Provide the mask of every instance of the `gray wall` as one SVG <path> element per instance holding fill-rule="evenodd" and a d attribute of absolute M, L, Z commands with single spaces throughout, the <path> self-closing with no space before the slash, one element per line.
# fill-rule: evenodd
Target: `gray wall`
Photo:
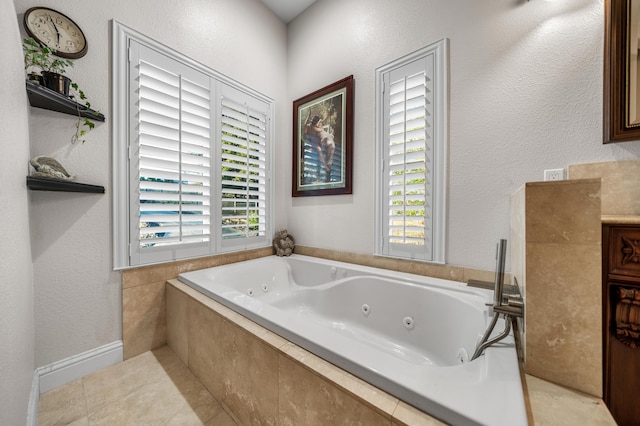
<path fill-rule="evenodd" d="M 25 423 L 34 368 L 34 323 L 33 288 L 29 228 L 29 215 L 28 196 L 25 181 L 29 156 L 28 108 L 25 94 L 21 42 L 16 22 L 13 2 L 0 2 L 0 25 L 2 37 L 0 37 L 0 54 L 4 61 L 0 69 L 0 186 L 0 257 L 0 341 L 0 425 L 21 425 Z"/>

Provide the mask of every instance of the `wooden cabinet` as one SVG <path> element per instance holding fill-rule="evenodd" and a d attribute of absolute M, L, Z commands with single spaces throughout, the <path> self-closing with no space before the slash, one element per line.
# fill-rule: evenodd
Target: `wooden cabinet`
<path fill-rule="evenodd" d="M 622 426 L 640 424 L 640 340 L 640 225 L 622 225 L 604 224 L 603 229 L 603 302 L 604 393 L 604 401 L 618 424 Z"/>

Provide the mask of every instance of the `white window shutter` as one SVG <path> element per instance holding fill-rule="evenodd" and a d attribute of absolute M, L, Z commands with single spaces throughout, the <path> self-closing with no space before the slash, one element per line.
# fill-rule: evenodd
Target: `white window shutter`
<path fill-rule="evenodd" d="M 133 122 L 134 141 L 131 162 L 131 186 L 138 189 L 132 192 L 132 212 L 132 256 L 140 263 L 158 262 L 207 253 L 210 242 L 211 214 L 210 198 L 211 178 L 211 90 L 209 77 L 142 45 L 132 45 L 134 65 L 130 69 L 138 75 L 132 80 L 132 111 L 136 112 Z"/>
<path fill-rule="evenodd" d="M 221 248 L 251 247 L 256 244 L 262 244 L 267 240 L 268 206 L 267 190 L 268 186 L 268 155 L 269 149 L 267 145 L 270 122 L 269 105 L 221 82 L 219 112 L 221 141 L 220 148 L 220 222 Z"/>
<path fill-rule="evenodd" d="M 381 95 L 377 104 L 378 115 L 377 156 L 379 164 L 377 210 L 376 224 L 379 228 L 376 245 L 376 253 L 388 256 L 444 263 L 444 253 L 445 163 L 446 142 L 444 121 L 445 115 L 443 96 L 444 76 L 438 72 L 440 58 L 434 48 L 427 48 L 376 71 Z"/>
<path fill-rule="evenodd" d="M 211 255 L 222 252 L 270 246 L 273 222 L 271 211 L 273 186 L 270 174 L 273 160 L 271 155 L 274 132 L 271 122 L 275 107 L 272 99 L 119 23 L 113 22 L 114 65 L 113 97 L 114 101 L 114 145 L 113 156 L 114 196 L 114 265 L 116 269 Z"/>

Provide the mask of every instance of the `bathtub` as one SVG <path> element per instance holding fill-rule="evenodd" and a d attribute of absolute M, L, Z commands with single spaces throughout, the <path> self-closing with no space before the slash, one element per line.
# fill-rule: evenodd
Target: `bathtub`
<path fill-rule="evenodd" d="M 321 259 L 296 254 L 284 258 L 273 256 L 180 274 L 180 281 L 254 321 L 277 334 L 446 423 L 465 425 L 527 425 L 527 419 L 515 345 L 512 336 L 489 348 L 476 361 L 468 361 L 491 318 L 492 291 L 467 288 L 463 283 Z M 501 332 L 505 325 L 500 319 L 494 333 Z"/>

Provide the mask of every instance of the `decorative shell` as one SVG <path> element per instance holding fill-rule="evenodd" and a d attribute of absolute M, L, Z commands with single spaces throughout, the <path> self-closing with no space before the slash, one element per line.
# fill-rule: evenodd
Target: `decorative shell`
<path fill-rule="evenodd" d="M 35 171 L 31 176 L 44 178 L 64 180 L 73 180 L 75 177 L 69 174 L 63 166 L 57 161 L 51 157 L 37 156 L 30 160 L 30 164 L 34 167 Z"/>

